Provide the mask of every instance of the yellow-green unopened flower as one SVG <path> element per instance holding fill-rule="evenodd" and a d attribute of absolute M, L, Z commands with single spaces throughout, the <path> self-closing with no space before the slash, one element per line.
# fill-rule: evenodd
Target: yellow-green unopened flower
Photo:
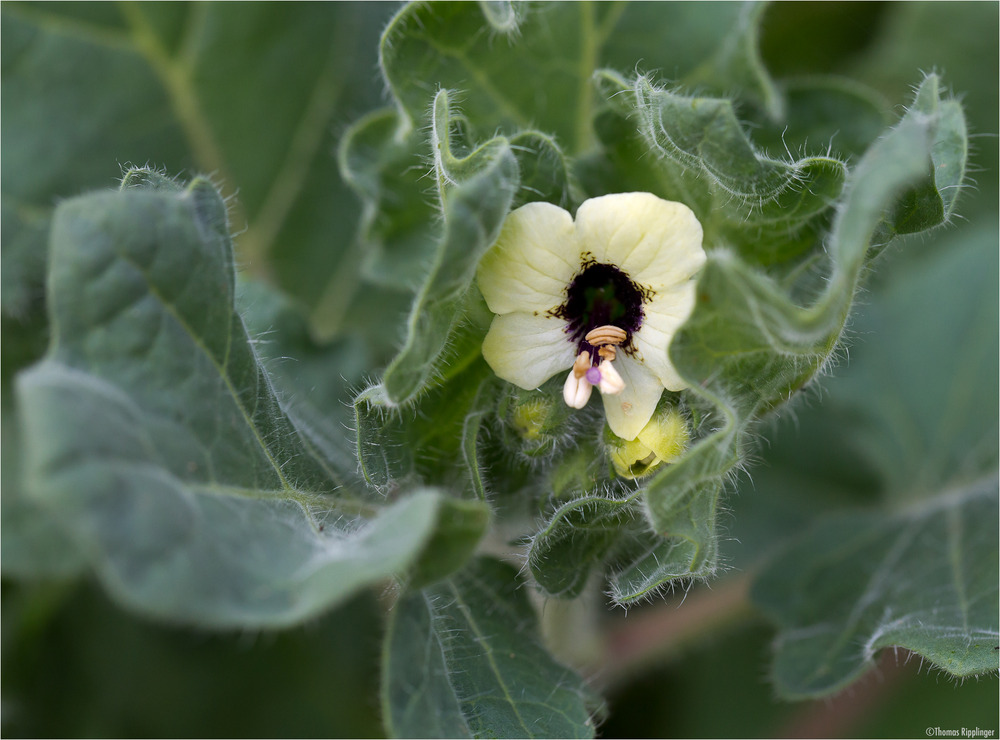
<path fill-rule="evenodd" d="M 675 333 L 692 312 L 695 293 L 694 277 L 705 262 L 701 225 L 687 206 L 645 193 L 621 193 L 585 200 L 574 219 L 566 210 L 541 201 L 526 205 L 509 214 L 496 243 L 480 262 L 477 276 L 479 287 L 495 317 L 483 344 L 483 355 L 498 377 L 531 391 L 557 373 L 569 371 L 564 384 L 564 400 L 572 407 L 583 408 L 596 385 L 601 391 L 608 424 L 617 437 L 632 441 L 647 424 L 664 389 L 676 391 L 688 387 L 669 361 L 667 349 Z"/>
<path fill-rule="evenodd" d="M 628 478 L 636 478 L 650 473 L 662 464 L 675 462 L 684 452 L 690 436 L 687 423 L 682 415 L 675 409 L 669 409 L 654 415 L 633 440 L 613 440 L 609 446 L 611 460 L 618 474 Z"/>

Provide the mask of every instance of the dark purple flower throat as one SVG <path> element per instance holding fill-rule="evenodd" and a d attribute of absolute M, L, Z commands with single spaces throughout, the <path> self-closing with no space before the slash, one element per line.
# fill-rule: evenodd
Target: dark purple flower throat
<path fill-rule="evenodd" d="M 627 336 L 621 347 L 627 353 L 634 351 L 632 336 L 640 327 L 644 316 L 642 307 L 646 292 L 629 278 L 627 274 L 614 265 L 594 262 L 591 256 L 589 262 L 585 261 L 582 269 L 567 287 L 566 300 L 553 314 L 567 322 L 566 331 L 577 345 L 577 352 L 589 351 L 597 364 L 595 349 L 583 339 L 590 330 L 605 325 L 614 325 L 625 331 Z"/>

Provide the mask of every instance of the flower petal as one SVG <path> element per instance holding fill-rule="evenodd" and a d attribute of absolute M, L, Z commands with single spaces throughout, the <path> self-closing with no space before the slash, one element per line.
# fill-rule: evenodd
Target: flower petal
<path fill-rule="evenodd" d="M 632 338 L 639 353 L 639 358 L 659 379 L 664 387 L 673 391 L 685 389 L 688 385 L 681 377 L 669 359 L 668 348 L 673 336 L 690 315 L 694 305 L 696 285 L 695 281 L 688 281 L 670 291 L 659 293 L 644 305 L 644 316 L 642 325 Z"/>
<path fill-rule="evenodd" d="M 477 273 L 479 287 L 491 311 L 496 314 L 504 314 L 516 311 L 529 312 L 542 312 L 554 309 L 563 303 L 567 286 L 580 267 L 579 254 L 572 218 L 568 212 L 552 204 L 534 201 L 508 214 L 496 243 L 481 260 Z"/>
<path fill-rule="evenodd" d="M 497 376 L 526 390 L 533 390 L 559 371 L 572 367 L 576 356 L 576 349 L 564 330 L 564 322 L 557 318 L 520 312 L 516 312 L 495 317 L 484 340 L 482 350 L 484 357 Z"/>
<path fill-rule="evenodd" d="M 659 379 L 647 368 L 629 357 L 620 355 L 615 362 L 616 368 L 626 384 L 625 389 L 618 395 L 602 395 L 606 415 L 609 426 L 616 435 L 628 441 L 636 438 L 639 433 L 651 418 L 664 388 Z"/>
<path fill-rule="evenodd" d="M 703 230 L 693 212 L 684 204 L 663 200 L 652 194 L 637 192 L 607 195 L 585 201 L 576 212 L 576 230 L 582 250 L 591 253 L 598 262 L 613 264 L 625 271 L 633 281 L 656 292 L 667 290 L 690 279 L 705 263 L 705 253 L 702 247 Z"/>

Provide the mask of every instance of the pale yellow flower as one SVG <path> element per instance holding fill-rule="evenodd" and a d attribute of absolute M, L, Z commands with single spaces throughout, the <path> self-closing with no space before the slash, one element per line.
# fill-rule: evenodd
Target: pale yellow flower
<path fill-rule="evenodd" d="M 526 390 L 535 389 L 555 374 L 569 370 L 564 386 L 564 400 L 573 407 L 583 408 L 596 385 L 601 392 L 610 430 L 625 440 L 633 440 L 649 421 L 664 389 L 678 391 L 688 387 L 668 358 L 670 340 L 692 312 L 695 294 L 694 278 L 705 262 L 701 225 L 687 206 L 645 193 L 621 193 L 585 200 L 574 217 L 558 206 L 541 202 L 526 205 L 510 213 L 495 244 L 482 259 L 477 274 L 479 288 L 495 317 L 483 345 L 483 356 L 498 376 Z"/>

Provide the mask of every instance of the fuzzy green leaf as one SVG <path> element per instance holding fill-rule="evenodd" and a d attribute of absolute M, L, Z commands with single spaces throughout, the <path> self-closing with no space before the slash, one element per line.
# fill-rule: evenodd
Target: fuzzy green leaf
<path fill-rule="evenodd" d="M 841 194 L 847 169 L 833 157 L 808 157 L 787 161 L 767 156 L 758 151 L 744 132 L 730 99 L 685 96 L 655 87 L 649 78 L 641 76 L 631 83 L 615 73 L 604 70 L 597 75 L 597 85 L 621 121 L 604 121 L 599 131 L 617 171 L 626 178 L 638 174 L 658 196 L 690 205 L 703 225 L 706 245 L 736 248 L 745 259 L 766 265 L 799 257 L 818 248 L 817 228 L 826 225 L 822 218 Z"/>
<path fill-rule="evenodd" d="M 753 141 L 762 151 L 807 151 L 818 148 L 827 150 L 829 155 L 843 160 L 860 158 L 871 144 L 883 133 L 890 123 L 888 116 L 889 104 L 876 93 L 865 86 L 850 79 L 825 76 L 808 76 L 781 80 L 780 90 L 784 99 L 785 116 L 778 122 L 765 118 L 752 118 L 747 122 L 753 127 Z"/>
<path fill-rule="evenodd" d="M 835 692 L 866 672 L 880 648 L 899 646 L 918 653 L 939 668 L 961 678 L 998 670 L 997 642 L 1000 637 L 997 612 L 1000 550 L 994 525 L 1000 512 L 997 503 L 997 479 L 993 476 L 912 511 L 888 517 L 881 514 L 847 514 L 818 523 L 778 555 L 779 561 L 755 582 L 753 598 L 781 628 L 772 676 L 781 694 L 792 699 Z"/>
<path fill-rule="evenodd" d="M 368 584 L 401 572 L 422 553 L 439 519 L 443 501 L 435 491 L 417 492 L 385 510 L 352 492 L 349 474 L 334 469 L 320 442 L 283 409 L 234 309 L 234 276 L 224 203 L 210 183 L 200 178 L 184 189 L 162 182 L 67 200 L 57 211 L 51 242 L 50 313 L 55 337 L 46 359 L 18 377 L 18 391 L 24 427 L 29 491 L 84 553 L 107 588 L 119 599 L 147 613 L 166 618 L 211 625 L 273 625 L 293 623 L 312 616 Z"/>
<path fill-rule="evenodd" d="M 768 4 L 761 2 L 749 2 L 740 5 L 734 22 L 726 37 L 720 41 L 712 56 L 686 77 L 685 81 L 689 86 L 705 88 L 725 94 L 734 88 L 764 109 L 772 119 L 782 119 L 784 115 L 784 101 L 764 67 L 759 50 L 760 23 Z"/>
<path fill-rule="evenodd" d="M 3 208 L 4 212 L 3 299 L 5 312 L 40 297 L 45 271 L 45 238 L 56 201 L 110 183 L 128 163 L 152 163 L 170 172 L 211 171 L 229 194 L 238 193 L 234 223 L 243 230 L 236 242 L 241 261 L 262 272 L 265 259 L 280 283 L 317 315 L 330 311 L 326 303 L 351 286 L 355 261 L 350 250 L 357 210 L 348 188 L 336 177 L 336 163 L 329 155 L 334 127 L 378 102 L 379 89 L 369 81 L 378 34 L 391 10 L 382 6 L 358 3 L 320 5 L 265 3 L 244 6 L 210 2 L 187 5 L 4 3 L 3 10 Z"/>
<path fill-rule="evenodd" d="M 396 111 L 384 109 L 369 114 L 354 124 L 342 138 L 338 154 L 341 174 L 362 199 L 361 235 L 364 257 L 361 267 L 365 276 L 378 283 L 415 290 L 433 257 L 435 212 L 427 177 L 425 138 L 417 132 L 402 133 Z"/>
<path fill-rule="evenodd" d="M 345 334 L 325 343 L 317 340 L 307 316 L 293 299 L 264 281 L 237 274 L 235 304 L 250 337 L 255 337 L 254 350 L 266 369 L 279 395 L 295 416 L 328 443 L 324 447 L 327 456 L 338 459 L 338 469 L 354 468 L 354 449 L 343 430 L 351 422 L 349 402 L 354 391 L 361 386 L 377 352 L 374 347 L 356 334 Z"/>
<path fill-rule="evenodd" d="M 520 188 L 511 208 L 517 208 L 526 203 L 538 201 L 553 203 L 565 208 L 576 199 L 566 156 L 551 137 L 536 131 L 524 131 L 510 137 L 510 145 L 517 160 L 520 174 Z"/>
<path fill-rule="evenodd" d="M 756 69 L 745 78 L 740 68 L 740 82 L 753 80 L 751 97 L 762 98 L 768 106 L 777 102 L 755 54 L 751 54 L 761 8 L 744 9 L 733 3 L 718 3 L 708 9 L 681 4 L 613 3 L 538 3 L 530 6 L 518 3 L 416 3 L 407 4 L 386 28 L 381 43 L 381 66 L 389 87 L 411 126 L 421 120 L 429 102 L 429 92 L 439 87 L 458 91 L 472 131 L 480 136 L 536 129 L 550 136 L 569 154 L 581 154 L 593 145 L 592 119 L 598 103 L 590 78 L 604 64 L 631 70 L 639 59 L 645 69 L 664 68 L 668 74 L 723 94 L 734 87 L 728 76 L 745 61 L 753 60 Z"/>
<path fill-rule="evenodd" d="M 591 102 L 588 79 L 593 67 L 574 65 L 596 51 L 593 38 L 595 21 L 593 7 L 553 4 L 530 10 L 520 4 L 509 4 L 501 15 L 471 3 L 410 3 L 403 8 L 384 31 L 381 47 L 381 63 L 388 85 L 411 126 L 422 119 L 428 104 L 428 90 L 437 87 L 461 92 L 461 105 L 475 133 L 486 136 L 497 130 L 513 131 L 536 128 L 555 137 L 561 145 L 579 149 L 589 138 L 586 106 Z M 536 89 L 549 91 L 540 107 Z"/>
<path fill-rule="evenodd" d="M 618 498 L 593 494 L 580 496 L 558 507 L 545 525 L 533 536 L 528 555 L 528 564 L 536 581 L 548 595 L 564 598 L 571 598 L 580 595 L 587 583 L 591 570 L 605 559 L 624 532 L 638 517 L 634 505 L 636 495 Z"/>
<path fill-rule="evenodd" d="M 429 273 L 415 298 L 407 324 L 403 347 L 386 369 L 383 380 L 388 401 L 394 405 L 411 401 L 427 384 L 437 369 L 449 339 L 453 334 L 462 316 L 461 309 L 473 280 L 480 257 L 491 246 L 508 211 L 518 184 L 518 167 L 507 140 L 497 137 L 463 157 L 452 152 L 451 135 L 452 120 L 446 91 L 442 90 L 435 97 L 432 117 L 431 140 L 434 154 L 435 170 L 444 222 L 443 232 L 436 247 Z"/>
<path fill-rule="evenodd" d="M 903 263 L 854 327 L 861 337 L 880 337 L 854 346 L 848 372 L 831 380 L 822 418 L 802 418 L 803 427 L 820 434 L 818 451 L 796 463 L 816 472 L 804 480 L 821 479 L 820 465 L 830 465 L 828 449 L 835 449 L 856 468 L 869 471 L 884 504 L 864 513 L 843 514 L 817 520 L 804 538 L 778 551 L 758 579 L 751 596 L 781 626 L 774 673 L 778 689 L 787 696 L 822 695 L 836 690 L 870 667 L 874 656 L 882 647 L 903 646 L 957 677 L 997 670 L 995 647 L 1000 615 L 997 604 L 997 488 L 997 372 L 997 254 L 994 228 L 984 224 L 946 235 L 931 253 Z M 785 495 L 802 496 L 801 486 L 790 486 Z"/>
<path fill-rule="evenodd" d="M 412 469 L 413 464 L 409 449 L 401 445 L 399 436 L 402 432 L 402 426 L 398 418 L 389 413 L 384 387 L 377 385 L 364 390 L 353 401 L 354 419 L 355 449 L 358 460 L 360 473 L 368 485 L 381 491 L 393 481 L 405 479 Z"/>
<path fill-rule="evenodd" d="M 894 235 L 920 232 L 949 219 L 966 174 L 968 139 L 963 111 L 960 104 L 955 100 L 941 99 L 940 80 L 933 74 L 920 86 L 912 110 L 937 118 L 927 171 L 921 182 L 915 184 L 904 193 L 883 225 L 884 233 L 879 237 L 885 242 Z"/>
<path fill-rule="evenodd" d="M 476 457 L 476 434 L 484 412 L 479 406 L 489 397 L 488 384 L 477 385 L 473 379 L 464 398 L 452 396 L 456 419 L 446 419 L 444 414 L 426 413 L 424 406 L 434 407 L 440 401 L 433 390 L 417 411 L 430 417 L 427 425 L 405 423 L 396 410 L 387 405 L 383 387 L 379 385 L 370 387 L 358 395 L 354 402 L 354 424 L 358 469 L 368 485 L 380 491 L 394 492 L 416 480 L 429 480 L 454 488 L 471 489 L 471 500 L 447 499 L 442 503 L 438 528 L 410 573 L 409 586 L 414 589 L 440 580 L 462 566 L 473 553 L 491 520 L 481 473 Z M 454 450 L 454 456 L 463 455 L 469 473 L 460 480 L 441 466 L 422 464 L 421 458 L 434 461 L 437 455 L 446 454 L 441 448 L 443 443 L 462 447 Z M 478 380 L 482 373 L 473 373 Z"/>
<path fill-rule="evenodd" d="M 594 725 L 590 709 L 596 702 L 580 678 L 554 661 L 539 643 L 535 613 L 511 566 L 481 558 L 449 580 L 427 590 L 404 594 L 392 611 L 383 664 L 383 707 L 389 730 L 394 737 L 593 737 Z"/>
<path fill-rule="evenodd" d="M 486 409 L 494 400 L 496 386 L 491 373 L 480 355 L 481 331 L 465 326 L 456 332 L 453 346 L 449 348 L 447 374 L 437 379 L 415 402 L 412 408 L 400 408 L 391 403 L 382 384 L 371 386 L 357 395 L 354 402 L 354 438 L 360 471 L 367 483 L 379 490 L 390 490 L 414 480 L 425 481 L 468 493 L 471 498 L 484 500 L 485 496 L 476 440 Z"/>
<path fill-rule="evenodd" d="M 2 471 L 3 495 L 0 499 L 0 526 L 2 526 L 0 566 L 5 577 L 28 579 L 62 578 L 77 575 L 85 569 L 86 561 L 79 547 L 62 528 L 57 518 L 35 499 L 27 495 L 23 483 L 20 440 L 12 413 L 6 412 L 2 416 L 3 432 L 3 453 L 5 461 Z"/>
<path fill-rule="evenodd" d="M 487 529 L 490 518 L 489 508 L 482 502 L 447 499 L 442 504 L 438 521 L 438 526 L 412 570 L 408 586 L 415 589 L 440 581 L 462 567 L 472 555 Z"/>
<path fill-rule="evenodd" d="M 13 389 L 13 377 L 18 370 L 38 360 L 45 353 L 47 338 L 45 322 L 36 316 L 25 322 L 6 317 L 1 318 L 3 335 L 2 374 L 0 378 L 0 429 L 3 464 L 0 470 L 0 531 L 1 567 L 4 577 L 27 578 L 45 578 L 69 576 L 80 572 L 85 564 L 79 549 L 60 528 L 57 520 L 36 501 L 26 495 L 23 479 L 23 442 L 18 428 Z"/>
<path fill-rule="evenodd" d="M 461 435 L 461 450 L 462 460 L 468 473 L 473 495 L 479 500 L 486 501 L 488 497 L 486 485 L 484 480 L 479 446 L 485 424 L 490 412 L 490 405 L 494 400 L 496 394 L 492 392 L 492 383 L 486 382 L 481 385 L 462 424 Z"/>

